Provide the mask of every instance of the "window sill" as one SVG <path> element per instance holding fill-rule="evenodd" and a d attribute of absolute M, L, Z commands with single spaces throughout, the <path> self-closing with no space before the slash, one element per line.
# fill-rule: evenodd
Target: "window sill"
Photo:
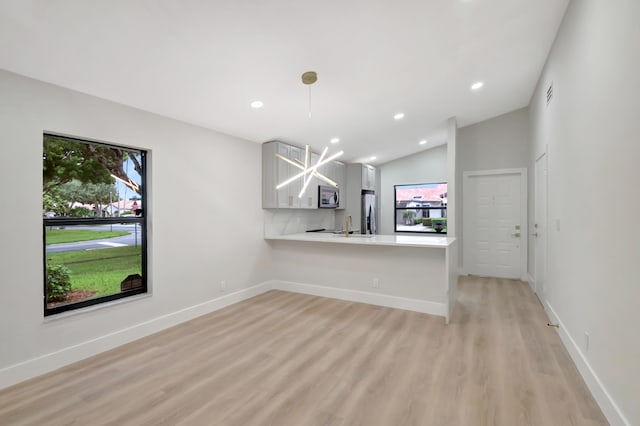
<path fill-rule="evenodd" d="M 123 304 L 133 302 L 152 297 L 152 293 L 148 292 L 146 293 L 140 294 L 111 301 L 64 312 L 43 317 L 43 323 L 48 323 L 91 312 L 104 309 Z"/>

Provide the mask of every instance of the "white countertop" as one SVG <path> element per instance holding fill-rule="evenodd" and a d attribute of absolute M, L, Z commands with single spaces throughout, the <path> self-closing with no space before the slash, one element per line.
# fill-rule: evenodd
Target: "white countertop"
<path fill-rule="evenodd" d="M 276 240 L 299 241 L 329 243 L 346 244 L 369 245 L 393 246 L 427 248 L 446 248 L 454 242 L 455 238 L 449 237 L 427 236 L 386 235 L 370 235 L 352 234 L 347 237 L 342 234 L 337 234 L 313 232 L 292 234 L 265 236 L 265 240 Z"/>

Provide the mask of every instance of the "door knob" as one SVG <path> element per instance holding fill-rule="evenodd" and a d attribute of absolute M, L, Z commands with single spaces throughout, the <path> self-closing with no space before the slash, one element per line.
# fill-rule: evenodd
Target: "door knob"
<path fill-rule="evenodd" d="M 511 235 L 514 237 L 520 237 L 520 233 L 518 232 Z"/>
<path fill-rule="evenodd" d="M 538 233 L 536 232 L 535 232 L 531 234 L 533 235 L 531 236 L 538 237 Z"/>

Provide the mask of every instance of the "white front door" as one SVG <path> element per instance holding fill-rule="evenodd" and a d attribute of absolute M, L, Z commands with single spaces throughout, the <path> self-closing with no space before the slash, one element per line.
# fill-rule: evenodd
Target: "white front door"
<path fill-rule="evenodd" d="M 527 196 L 523 193 L 525 174 L 517 171 L 492 174 L 488 172 L 480 174 L 465 174 L 463 185 L 463 258 L 465 272 L 474 275 L 521 279 L 523 275 L 523 265 L 526 261 L 524 245 L 526 241 L 523 232 L 526 228 L 526 210 L 522 205 Z"/>
<path fill-rule="evenodd" d="M 536 160 L 535 167 L 535 192 L 534 227 L 532 235 L 534 239 L 535 255 L 535 291 L 543 305 L 546 307 L 545 285 L 546 269 L 547 219 L 547 156 L 544 154 Z"/>

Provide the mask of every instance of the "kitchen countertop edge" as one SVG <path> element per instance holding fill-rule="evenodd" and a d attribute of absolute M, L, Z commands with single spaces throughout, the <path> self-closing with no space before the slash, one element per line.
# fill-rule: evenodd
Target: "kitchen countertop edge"
<path fill-rule="evenodd" d="M 420 248 L 447 248 L 456 241 L 455 237 L 416 236 L 394 235 L 375 235 L 371 237 L 355 236 L 346 237 L 338 234 L 316 233 L 295 233 L 297 234 L 274 235 L 269 235 L 264 237 L 265 240 L 273 240 L 296 241 L 359 245 L 378 246 L 390 246 Z"/>

